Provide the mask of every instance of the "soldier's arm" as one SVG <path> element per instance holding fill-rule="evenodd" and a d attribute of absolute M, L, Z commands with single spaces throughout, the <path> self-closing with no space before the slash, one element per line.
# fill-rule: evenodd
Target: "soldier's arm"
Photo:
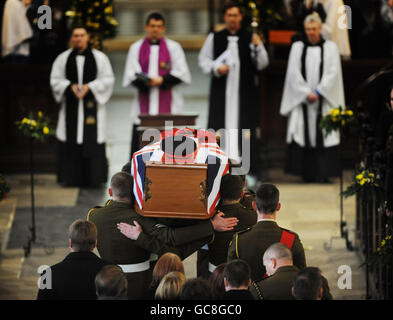
<path fill-rule="evenodd" d="M 301 241 L 297 234 L 296 234 L 292 250 L 293 256 L 293 261 L 294 265 L 300 269 L 302 269 L 306 267 L 306 259 L 304 249 Z"/>
<path fill-rule="evenodd" d="M 228 249 L 227 260 L 229 262 L 235 259 L 238 259 L 237 250 L 237 243 L 238 237 L 237 233 L 235 234 L 234 234 L 233 238 L 229 245 Z"/>

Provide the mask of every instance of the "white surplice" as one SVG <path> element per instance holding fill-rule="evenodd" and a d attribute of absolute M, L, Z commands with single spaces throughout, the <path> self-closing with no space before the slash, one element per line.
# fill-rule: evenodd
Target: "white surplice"
<path fill-rule="evenodd" d="M 33 36 L 33 32 L 29 22 L 26 16 L 26 8 L 23 1 L 17 0 L 7 0 L 4 7 L 2 30 L 2 56 L 6 56 L 10 54 L 17 54 L 27 56 L 30 54 L 29 43 L 25 42 L 25 41 Z"/>
<path fill-rule="evenodd" d="M 104 143 L 106 140 L 106 109 L 105 105 L 111 97 L 115 80 L 111 64 L 108 58 L 103 52 L 93 49 L 92 52 L 96 62 L 97 68 L 97 78 L 87 84 L 94 96 L 97 102 L 97 143 Z M 59 141 L 66 142 L 66 108 L 64 92 L 71 83 L 66 77 L 66 62 L 73 49 L 68 49 L 57 57 L 53 64 L 50 76 L 50 83 L 55 100 L 61 104 L 57 126 L 56 134 Z M 78 109 L 77 134 L 77 143 L 82 145 L 83 141 L 84 115 L 83 100 L 79 100 Z M 83 70 L 85 57 L 77 54 L 76 59 L 78 78 L 78 84 L 83 86 Z"/>
<path fill-rule="evenodd" d="M 338 49 L 341 56 L 346 57 L 351 57 L 351 51 L 349 39 L 348 29 L 341 26 L 339 22 L 344 22 L 347 20 L 343 18 L 345 11 L 340 11 L 344 4 L 343 0 L 318 0 L 322 3 L 327 16 L 326 15 L 326 20 L 323 24 L 322 35 L 324 39 L 331 40 L 336 43 Z"/>
<path fill-rule="evenodd" d="M 212 74 L 216 77 L 221 77 L 217 70 L 223 63 L 229 65 L 229 71 L 227 75 L 225 98 L 225 129 L 239 129 L 239 118 L 240 70 L 240 64 L 238 42 L 238 36 L 228 36 L 228 46 L 226 51 L 214 60 L 214 34 L 210 32 L 200 52 L 198 59 L 200 67 L 205 74 Z M 230 158 L 239 162 L 240 160 L 240 154 L 238 146 L 238 136 L 235 130 L 228 133 L 225 139 L 225 146 L 222 146 Z M 267 51 L 262 43 L 256 47 L 250 42 L 251 55 L 256 64 L 257 70 L 260 71 L 266 67 L 269 63 Z"/>
<path fill-rule="evenodd" d="M 301 59 L 304 43 L 300 41 L 294 43 L 291 48 L 288 64 L 280 110 L 280 114 L 288 117 L 287 136 L 286 140 L 288 144 L 294 141 L 302 147 L 305 147 L 304 123 L 302 103 L 308 104 L 308 118 L 310 143 L 311 147 L 316 147 L 316 127 L 318 107 L 319 102 L 311 103 L 306 102 L 308 94 L 316 90 L 323 96 L 322 115 L 326 115 L 332 107 L 345 107 L 344 91 L 340 56 L 336 44 L 328 39 L 324 44 L 324 53 L 323 76 L 319 81 L 319 74 L 321 58 L 321 48 L 318 46 L 309 46 L 307 50 L 306 59 L 306 72 L 307 82 L 303 77 L 301 71 Z M 324 147 L 331 147 L 339 144 L 340 140 L 338 132 L 333 132 L 326 137 L 323 133 Z"/>
<path fill-rule="evenodd" d="M 191 84 L 191 76 L 183 50 L 179 43 L 165 37 L 165 41 L 171 58 L 171 67 L 170 74 L 175 77 L 181 80 L 183 84 Z M 131 84 L 136 78 L 136 74 L 143 72 L 139 62 L 139 52 L 144 39 L 140 39 L 131 46 L 128 52 L 123 79 L 123 87 L 133 87 Z M 159 58 L 159 45 L 151 45 L 150 49 L 148 77 L 157 77 L 159 74 L 158 64 Z M 181 112 L 183 108 L 183 97 L 179 85 L 177 85 L 172 88 L 172 97 L 171 114 L 177 114 Z M 149 93 L 149 115 L 157 115 L 159 112 L 159 87 L 151 87 Z M 134 87 L 136 89 L 135 94 L 135 98 L 132 105 L 131 112 L 131 119 L 133 123 L 138 124 L 140 123 L 138 116 L 140 113 L 140 109 L 137 88 Z"/>

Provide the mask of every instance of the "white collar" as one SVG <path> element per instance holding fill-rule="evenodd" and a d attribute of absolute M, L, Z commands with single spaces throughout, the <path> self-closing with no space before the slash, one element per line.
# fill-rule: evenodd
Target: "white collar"
<path fill-rule="evenodd" d="M 274 219 L 264 218 L 260 218 L 262 219 L 258 219 L 257 222 L 257 223 L 261 221 L 269 221 L 276 222 L 276 220 Z"/>

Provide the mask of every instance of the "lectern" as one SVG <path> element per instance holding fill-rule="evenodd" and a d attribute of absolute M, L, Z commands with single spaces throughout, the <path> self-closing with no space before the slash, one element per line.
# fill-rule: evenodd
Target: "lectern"
<path fill-rule="evenodd" d="M 136 203 L 135 207 L 136 211 L 143 216 L 152 217 L 178 218 L 187 219 L 207 219 L 211 217 L 207 211 L 207 200 L 208 196 L 207 181 L 207 164 L 172 164 L 157 162 L 147 161 L 146 166 L 144 182 L 144 200 L 142 211 Z"/>

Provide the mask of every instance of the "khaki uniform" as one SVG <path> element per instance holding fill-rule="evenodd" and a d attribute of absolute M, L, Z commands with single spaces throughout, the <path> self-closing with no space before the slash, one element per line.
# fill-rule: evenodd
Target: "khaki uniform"
<path fill-rule="evenodd" d="M 257 221 L 257 215 L 255 211 L 247 209 L 246 207 L 239 203 L 231 204 L 221 205 L 218 209 L 225 214 L 225 218 L 236 217 L 239 221 L 237 225 L 233 230 L 222 232 L 216 232 L 213 241 L 209 245 L 209 271 L 212 272 L 216 266 L 227 261 L 228 248 L 234 234 L 239 231 L 244 230 L 253 226 Z"/>
<path fill-rule="evenodd" d="M 213 234 L 213 228 L 209 220 L 204 221 L 192 226 L 180 228 L 169 228 L 162 224 L 158 224 L 154 218 L 147 218 L 140 215 L 133 210 L 132 206 L 126 203 L 110 200 L 105 207 L 97 207 L 90 210 L 87 219 L 97 225 L 98 235 L 97 248 L 101 258 L 112 263 L 120 265 L 127 276 L 129 284 L 128 289 L 128 297 L 131 299 L 140 299 L 144 297 L 151 281 L 150 262 L 150 254 L 155 253 L 161 255 L 167 252 L 172 252 L 177 254 L 184 259 L 212 239 Z M 124 222 L 133 225 L 133 221 L 137 221 L 142 227 L 143 231 L 140 235 L 137 240 L 131 240 L 124 236 L 117 228 L 117 223 Z"/>
<path fill-rule="evenodd" d="M 283 266 L 279 267 L 273 275 L 265 279 L 258 282 L 253 282 L 249 290 L 256 300 L 294 300 L 294 297 L 292 295 L 292 287 L 297 275 L 300 271 L 297 267 L 293 266 Z M 322 276 L 322 280 L 323 292 L 322 300 L 332 300 L 332 296 L 329 288 L 327 279 Z"/>
<path fill-rule="evenodd" d="M 279 227 L 275 221 L 265 220 L 260 221 L 251 228 L 235 234 L 229 246 L 228 253 L 228 261 L 239 259 L 245 260 L 250 266 L 251 270 L 251 279 L 254 281 L 258 281 L 263 279 L 266 271 L 263 262 L 263 257 L 264 253 L 269 246 L 280 241 L 284 230 L 288 231 L 294 235 L 294 241 L 291 249 L 293 256 L 293 264 L 300 269 L 304 268 L 306 265 L 305 255 L 303 246 L 297 234 L 289 230 Z"/>

